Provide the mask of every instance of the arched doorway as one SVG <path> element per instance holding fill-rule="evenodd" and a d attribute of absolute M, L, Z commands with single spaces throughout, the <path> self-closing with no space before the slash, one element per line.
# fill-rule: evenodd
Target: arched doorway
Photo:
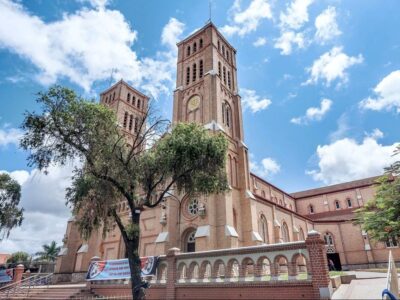
<path fill-rule="evenodd" d="M 335 270 L 339 271 L 343 269 L 342 268 L 339 253 L 337 253 L 335 248 L 333 235 L 329 232 L 324 233 L 324 238 L 327 256 L 329 270 Z"/>

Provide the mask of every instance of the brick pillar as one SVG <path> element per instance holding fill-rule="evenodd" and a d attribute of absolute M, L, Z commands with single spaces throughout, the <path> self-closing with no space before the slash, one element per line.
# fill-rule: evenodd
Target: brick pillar
<path fill-rule="evenodd" d="M 168 250 L 167 255 L 167 265 L 168 263 L 167 271 L 166 292 L 166 298 L 167 300 L 171 300 L 175 299 L 175 285 L 177 278 L 177 270 L 176 259 L 176 255 L 180 253 L 180 249 L 178 248 L 172 248 Z"/>
<path fill-rule="evenodd" d="M 306 245 L 309 255 L 309 262 L 310 266 L 307 267 L 308 272 L 311 272 L 312 276 L 312 282 L 316 300 L 317 299 L 331 299 L 332 289 L 329 274 L 327 259 L 324 242 L 320 235 L 320 233 L 312 229 L 308 234 L 306 241 Z"/>
<path fill-rule="evenodd" d="M 24 270 L 24 265 L 20 264 L 16 266 L 14 274 L 13 281 L 14 283 L 21 282 L 23 276 Z"/>

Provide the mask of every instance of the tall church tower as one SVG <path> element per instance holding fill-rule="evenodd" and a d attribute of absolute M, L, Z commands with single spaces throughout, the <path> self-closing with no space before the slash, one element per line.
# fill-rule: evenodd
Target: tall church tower
<path fill-rule="evenodd" d="M 205 26 L 177 44 L 178 48 L 177 73 L 176 89 L 174 93 L 173 123 L 184 122 L 195 122 L 203 125 L 211 131 L 224 133 L 229 142 L 229 148 L 226 163 L 226 167 L 230 189 L 226 194 L 194 197 L 189 198 L 184 195 L 174 195 L 181 201 L 169 201 L 168 208 L 169 222 L 168 226 L 169 246 L 175 246 L 180 248 L 184 251 L 196 251 L 252 245 L 259 243 L 259 235 L 257 231 L 257 221 L 255 217 L 255 201 L 249 201 L 254 197 L 250 191 L 250 180 L 248 160 L 248 151 L 244 142 L 241 106 L 241 99 L 238 94 L 236 60 L 236 51 L 210 21 Z M 170 220 L 178 220 L 177 225 Z"/>

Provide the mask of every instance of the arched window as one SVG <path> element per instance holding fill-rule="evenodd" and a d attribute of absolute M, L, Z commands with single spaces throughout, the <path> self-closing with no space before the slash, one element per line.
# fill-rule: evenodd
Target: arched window
<path fill-rule="evenodd" d="M 309 207 L 309 213 L 312 214 L 314 213 L 314 208 L 312 204 L 310 204 Z"/>
<path fill-rule="evenodd" d="M 224 65 L 223 70 L 223 79 L 225 85 L 226 83 L 226 69 Z"/>
<path fill-rule="evenodd" d="M 195 236 L 196 230 L 191 230 L 187 232 L 184 240 L 185 242 L 184 246 L 185 252 L 195 252 Z"/>
<path fill-rule="evenodd" d="M 190 46 L 187 46 L 187 56 L 190 56 L 190 52 L 191 52 Z"/>
<path fill-rule="evenodd" d="M 220 41 L 218 39 L 217 46 L 219 52 L 220 50 Z"/>
<path fill-rule="evenodd" d="M 188 85 L 190 82 L 190 67 L 187 67 L 186 72 L 186 84 Z"/>
<path fill-rule="evenodd" d="M 192 75 L 192 80 L 193 82 L 196 81 L 197 68 L 196 64 L 193 64 Z"/>
<path fill-rule="evenodd" d="M 199 45 L 200 50 L 203 46 L 203 39 L 200 39 L 199 44 Z"/>
<path fill-rule="evenodd" d="M 221 78 L 221 62 L 218 62 L 218 74 Z"/>
<path fill-rule="evenodd" d="M 123 123 L 123 127 L 126 128 L 127 127 L 128 117 L 128 112 L 125 112 L 124 117 Z"/>
<path fill-rule="evenodd" d="M 134 128 L 134 132 L 138 132 L 138 120 L 139 122 L 138 118 L 135 118 Z"/>
<path fill-rule="evenodd" d="M 352 206 L 352 202 L 350 198 L 347 198 L 347 205 L 350 209 Z"/>
<path fill-rule="evenodd" d="M 265 192 L 266 191 L 262 190 L 262 197 L 265 198 L 266 196 Z"/>
<path fill-rule="evenodd" d="M 132 129 L 133 123 L 133 116 L 131 113 L 129 123 L 129 131 L 133 130 Z"/>
<path fill-rule="evenodd" d="M 231 110 L 229 104 L 225 104 L 225 108 L 226 114 L 225 118 L 226 124 L 229 128 L 230 127 L 231 121 Z"/>
<path fill-rule="evenodd" d="M 130 98 L 131 96 L 129 92 L 127 95 L 127 100 L 128 104 L 130 102 Z"/>
<path fill-rule="evenodd" d="M 398 247 L 398 237 L 392 236 L 393 237 L 389 237 L 386 242 L 386 246 L 387 248 L 391 248 Z"/>
<path fill-rule="evenodd" d="M 282 236 L 283 242 L 290 242 L 289 230 L 287 224 L 284 222 L 283 221 L 282 228 Z"/>
<path fill-rule="evenodd" d="M 203 60 L 200 60 L 199 65 L 199 78 L 202 78 L 203 76 Z"/>
<path fill-rule="evenodd" d="M 194 54 L 197 50 L 197 44 L 198 43 L 194 42 L 193 47 L 193 52 Z"/>
<path fill-rule="evenodd" d="M 225 55 L 225 48 L 223 44 L 222 47 L 222 54 Z"/>
<path fill-rule="evenodd" d="M 222 103 L 222 121 L 224 125 L 225 123 L 225 103 Z"/>
<path fill-rule="evenodd" d="M 340 202 L 337 200 L 335 200 L 335 207 L 336 209 L 340 209 Z"/>
<path fill-rule="evenodd" d="M 231 81 L 230 72 L 229 71 L 227 72 L 228 78 L 228 86 L 230 90 L 231 87 Z"/>
<path fill-rule="evenodd" d="M 108 103 L 108 95 L 105 99 L 105 103 Z"/>
<path fill-rule="evenodd" d="M 333 246 L 334 244 L 334 242 L 332 234 L 328 232 L 326 232 L 324 236 L 325 245 L 329 246 Z"/>
<path fill-rule="evenodd" d="M 263 241 L 264 243 L 268 243 L 268 224 L 266 219 L 264 215 L 261 215 L 260 220 L 260 226 L 259 230 Z"/>
<path fill-rule="evenodd" d="M 134 96 L 132 96 L 132 105 L 134 106 L 136 105 L 135 101 L 136 103 L 136 97 Z"/>
<path fill-rule="evenodd" d="M 229 53 L 227 49 L 226 54 L 226 58 L 229 62 Z"/>
<path fill-rule="evenodd" d="M 113 96 L 112 98 L 114 101 L 115 97 L 115 92 L 113 92 Z"/>
<path fill-rule="evenodd" d="M 141 100 L 139 99 L 137 99 L 137 108 L 140 109 L 141 107 Z"/>

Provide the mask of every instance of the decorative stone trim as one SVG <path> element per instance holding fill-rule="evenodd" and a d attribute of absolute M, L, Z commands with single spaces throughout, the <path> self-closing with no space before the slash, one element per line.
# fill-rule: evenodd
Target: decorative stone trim
<path fill-rule="evenodd" d="M 210 236 L 210 225 L 206 225 L 202 226 L 199 226 L 196 231 L 195 236 L 195 238 L 202 237 Z"/>
<path fill-rule="evenodd" d="M 168 241 L 168 239 L 169 233 L 167 232 L 160 232 L 155 241 L 155 243 L 160 243 Z"/>

